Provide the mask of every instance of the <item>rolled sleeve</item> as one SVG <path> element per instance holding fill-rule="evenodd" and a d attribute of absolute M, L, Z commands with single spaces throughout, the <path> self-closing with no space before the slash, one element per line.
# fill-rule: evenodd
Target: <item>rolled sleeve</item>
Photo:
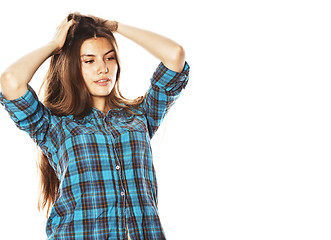
<path fill-rule="evenodd" d="M 17 125 L 20 129 L 24 129 L 30 126 L 28 121 L 25 121 L 33 114 L 37 111 L 38 105 L 38 99 L 35 93 L 32 88 L 28 85 L 28 89 L 24 95 L 19 98 L 13 100 L 9 100 L 5 99 L 1 92 L 0 95 L 0 102 L 5 108 L 5 109 L 9 114 L 12 119 Z"/>
<path fill-rule="evenodd" d="M 182 89 L 186 87 L 188 80 L 189 72 L 190 68 L 187 62 L 186 61 L 182 72 L 180 73 L 173 71 L 169 69 L 161 62 L 155 71 L 151 80 L 151 82 L 152 86 L 156 86 L 166 91 L 168 95 L 176 95 L 180 93 Z"/>
<path fill-rule="evenodd" d="M 150 137 L 153 137 L 171 106 L 172 106 L 179 96 L 181 92 L 186 86 L 188 82 L 189 78 L 189 72 L 190 68 L 186 61 L 183 70 L 181 73 L 176 72 L 169 69 L 161 62 L 155 71 L 151 80 L 151 85 L 146 95 L 143 108 L 146 110 L 145 116 L 146 115 Z"/>

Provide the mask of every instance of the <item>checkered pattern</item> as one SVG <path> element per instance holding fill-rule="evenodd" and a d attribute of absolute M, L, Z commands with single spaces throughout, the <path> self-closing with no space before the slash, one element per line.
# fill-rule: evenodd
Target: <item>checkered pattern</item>
<path fill-rule="evenodd" d="M 60 180 L 60 187 L 57 199 L 50 214 L 46 228 L 48 239 L 127 239 L 127 228 L 132 240 L 143 239 L 166 239 L 158 216 L 157 201 L 157 183 L 152 158 L 150 139 L 154 134 L 168 110 L 187 83 L 188 79 L 189 67 L 187 62 L 182 73 L 173 72 L 160 63 L 151 80 L 151 85 L 144 101 L 141 106 L 146 114 L 137 116 L 129 114 L 119 109 L 112 109 L 106 115 L 95 108 L 86 116 L 82 119 L 76 119 L 72 116 L 54 116 L 39 100 L 30 85 L 26 94 L 17 100 L 8 101 L 0 94 L 0 101 L 19 128 L 25 131 L 31 136 L 46 155 Z"/>

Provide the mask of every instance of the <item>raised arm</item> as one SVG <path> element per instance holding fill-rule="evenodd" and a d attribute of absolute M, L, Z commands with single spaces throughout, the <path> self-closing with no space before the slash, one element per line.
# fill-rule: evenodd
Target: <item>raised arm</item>
<path fill-rule="evenodd" d="M 70 27 L 74 22 L 73 20 L 69 21 L 69 22 L 65 19 L 58 28 L 57 32 L 53 40 L 44 46 L 24 56 L 18 60 L 6 69 L 4 73 L 0 76 L 1 90 L 3 95 L 7 100 L 11 100 L 16 99 L 22 96 L 27 90 L 27 86 L 30 81 L 37 70 L 45 60 L 53 54 L 59 51 L 63 47 L 66 37 L 68 31 Z"/>
<path fill-rule="evenodd" d="M 158 34 L 149 31 L 126 25 L 121 23 L 117 23 L 117 28 L 116 32 L 124 36 L 133 41 L 148 51 L 157 58 L 161 60 L 164 65 L 168 68 L 176 72 L 180 72 L 183 70 L 185 62 L 185 53 L 183 47 L 172 40 Z M 111 24 L 115 24 L 117 22 L 110 21 Z"/>

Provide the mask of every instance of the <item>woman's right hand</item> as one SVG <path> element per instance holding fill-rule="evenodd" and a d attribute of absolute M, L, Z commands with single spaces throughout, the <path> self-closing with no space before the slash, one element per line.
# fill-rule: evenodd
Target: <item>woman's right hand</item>
<path fill-rule="evenodd" d="M 69 21 L 68 22 L 66 17 L 62 22 L 57 28 L 56 34 L 51 42 L 54 46 L 55 47 L 54 54 L 56 54 L 60 53 L 62 48 L 64 45 L 67 35 L 69 28 L 76 23 L 75 20 L 72 19 Z"/>

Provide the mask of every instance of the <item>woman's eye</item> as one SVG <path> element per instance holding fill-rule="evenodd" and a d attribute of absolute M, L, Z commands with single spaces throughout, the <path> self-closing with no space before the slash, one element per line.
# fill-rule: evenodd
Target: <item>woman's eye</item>
<path fill-rule="evenodd" d="M 109 61 L 114 60 L 116 58 L 114 57 L 110 57 L 106 59 Z"/>
<path fill-rule="evenodd" d="M 86 62 L 84 63 L 90 64 L 94 62 L 94 60 L 88 60 L 83 62 Z"/>

